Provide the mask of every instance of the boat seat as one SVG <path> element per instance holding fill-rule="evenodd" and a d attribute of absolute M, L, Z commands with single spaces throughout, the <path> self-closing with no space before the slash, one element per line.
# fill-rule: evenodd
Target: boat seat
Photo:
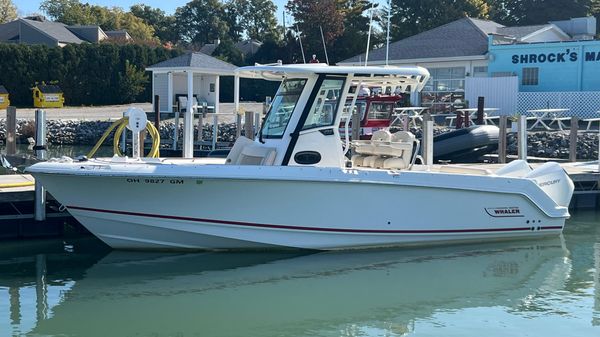
<path fill-rule="evenodd" d="M 254 143 L 254 141 L 246 137 L 239 137 L 234 144 L 226 158 L 225 164 L 235 164 L 243 149 L 246 146 Z"/>
<path fill-rule="evenodd" d="M 269 166 L 274 164 L 276 153 L 276 149 L 274 148 L 262 146 L 251 140 L 245 137 L 241 137 L 236 140 L 226 159 L 225 164 L 232 165 L 265 165 Z"/>
<path fill-rule="evenodd" d="M 253 144 L 245 146 L 240 154 L 236 163 L 238 165 L 254 165 L 269 166 L 273 165 L 275 160 L 276 154 L 276 148 L 267 147 Z"/>
<path fill-rule="evenodd" d="M 379 130 L 374 132 L 370 140 L 357 140 L 352 142 L 352 145 L 356 154 L 351 157 L 353 166 L 362 167 L 372 167 L 374 162 L 379 156 L 375 153 L 375 148 L 378 146 L 382 146 L 389 143 L 391 139 L 392 135 L 388 130 Z"/>
<path fill-rule="evenodd" d="M 412 157 L 415 138 L 414 134 L 406 131 L 399 131 L 391 135 L 390 143 L 378 143 L 375 148 L 375 153 L 379 156 L 368 163 L 374 168 L 387 169 L 404 169 L 410 166 L 411 157 Z"/>

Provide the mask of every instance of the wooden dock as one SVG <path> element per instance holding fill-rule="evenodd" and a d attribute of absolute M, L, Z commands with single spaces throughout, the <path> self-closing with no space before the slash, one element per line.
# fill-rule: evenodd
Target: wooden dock
<path fill-rule="evenodd" d="M 23 174 L 13 174 L 11 175 L 0 175 L 0 239 L 10 239 L 36 237 L 58 236 L 63 235 L 66 231 L 73 232 L 84 232 L 83 227 L 67 212 L 61 212 L 59 204 L 48 194 L 46 206 L 46 221 L 35 221 L 34 216 L 34 204 L 35 194 L 34 179 L 31 175 Z"/>

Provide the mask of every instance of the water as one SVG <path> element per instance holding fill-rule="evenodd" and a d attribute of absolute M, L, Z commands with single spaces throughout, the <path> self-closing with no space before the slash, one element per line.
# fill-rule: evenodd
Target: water
<path fill-rule="evenodd" d="M 0 244 L 0 336 L 258 336 L 585 336 L 600 336 L 600 213 L 577 212 L 569 222 L 563 237 L 542 240 L 413 249 L 333 253 L 272 252 L 236 253 L 155 253 L 111 251 L 92 237 L 85 238 Z"/>

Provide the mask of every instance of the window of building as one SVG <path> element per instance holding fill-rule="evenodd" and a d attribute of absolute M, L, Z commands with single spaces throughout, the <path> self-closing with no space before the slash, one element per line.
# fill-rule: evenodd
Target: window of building
<path fill-rule="evenodd" d="M 465 67 L 449 67 L 445 68 L 433 68 L 429 69 L 431 77 L 421 93 L 421 103 L 423 106 L 430 107 L 430 113 L 450 111 L 454 103 L 452 97 L 454 93 L 464 93 L 465 80 L 466 72 Z"/>
<path fill-rule="evenodd" d="M 535 67 L 536 68 L 523 68 L 522 71 L 522 85 L 538 85 L 539 79 L 539 68 Z"/>
<path fill-rule="evenodd" d="M 488 67 L 486 66 L 476 66 L 474 67 L 473 68 L 473 77 L 487 77 L 488 71 Z"/>

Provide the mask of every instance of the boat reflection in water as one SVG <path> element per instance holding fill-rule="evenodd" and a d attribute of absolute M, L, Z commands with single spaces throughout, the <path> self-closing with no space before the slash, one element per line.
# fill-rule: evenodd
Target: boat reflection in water
<path fill-rule="evenodd" d="M 570 273 L 571 261 L 562 240 L 558 238 L 546 240 L 403 250 L 304 254 L 296 252 L 170 254 L 114 251 L 102 256 L 92 265 L 84 261 L 76 276 L 51 309 L 51 314 L 37 316 L 30 330 L 23 325 L 21 332 L 42 335 L 88 336 L 201 336 L 338 335 L 401 335 L 413 331 L 416 321 L 430 318 L 438 313 L 481 307 L 502 307 L 518 310 L 525 301 L 538 293 L 563 289 Z M 45 280 L 49 285 L 60 280 Z"/>

